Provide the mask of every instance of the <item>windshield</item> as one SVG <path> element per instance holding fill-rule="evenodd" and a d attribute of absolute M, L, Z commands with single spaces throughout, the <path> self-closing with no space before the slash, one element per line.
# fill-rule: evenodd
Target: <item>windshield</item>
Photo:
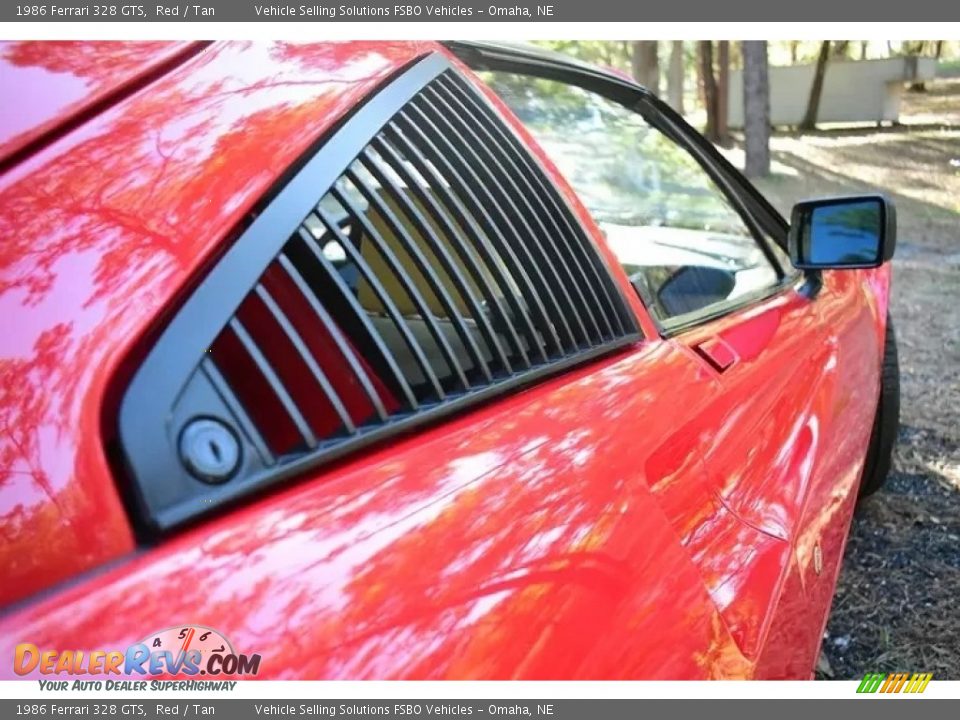
<path fill-rule="evenodd" d="M 480 73 L 533 134 L 557 165 L 599 224 L 662 226 L 740 235 L 750 235 L 743 221 L 698 163 L 688 152 L 646 122 L 641 115 L 601 96 L 578 87 L 553 80 L 501 72 Z"/>

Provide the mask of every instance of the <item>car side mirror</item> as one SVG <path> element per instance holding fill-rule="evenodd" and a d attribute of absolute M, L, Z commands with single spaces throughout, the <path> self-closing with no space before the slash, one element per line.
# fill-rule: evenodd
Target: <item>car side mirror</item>
<path fill-rule="evenodd" d="M 789 255 L 794 266 L 801 269 L 874 268 L 891 259 L 894 253 L 896 238 L 896 214 L 894 204 L 882 195 L 860 195 L 804 201 L 796 204 L 793 209 L 788 239 Z"/>

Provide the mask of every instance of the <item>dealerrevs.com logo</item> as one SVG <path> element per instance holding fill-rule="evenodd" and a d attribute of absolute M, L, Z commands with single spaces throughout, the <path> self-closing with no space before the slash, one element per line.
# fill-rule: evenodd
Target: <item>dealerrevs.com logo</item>
<path fill-rule="evenodd" d="M 215 629 L 198 625 L 185 625 L 170 628 L 150 634 L 141 641 L 124 649 L 60 650 L 41 648 L 32 643 L 21 643 L 16 646 L 14 656 L 14 672 L 19 676 L 40 674 L 46 676 L 118 676 L 127 677 L 206 678 L 246 676 L 256 676 L 260 669 L 261 655 L 237 653 L 228 639 Z"/>

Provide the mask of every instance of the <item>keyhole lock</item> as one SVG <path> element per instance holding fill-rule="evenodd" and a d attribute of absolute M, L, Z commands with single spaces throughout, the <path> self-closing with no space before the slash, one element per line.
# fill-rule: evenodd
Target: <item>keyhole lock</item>
<path fill-rule="evenodd" d="M 240 464 L 241 454 L 241 447 L 236 435 L 225 423 L 212 418 L 197 418 L 190 421 L 181 431 L 179 446 L 181 460 L 191 474 L 202 481 L 210 483 L 220 483 L 228 481 Z"/>

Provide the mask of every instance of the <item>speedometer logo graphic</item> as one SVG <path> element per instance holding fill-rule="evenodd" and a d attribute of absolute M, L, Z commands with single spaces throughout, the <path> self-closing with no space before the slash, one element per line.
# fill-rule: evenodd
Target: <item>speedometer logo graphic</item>
<path fill-rule="evenodd" d="M 199 651 L 204 660 L 213 654 L 230 655 L 235 654 L 232 644 L 225 636 L 215 629 L 202 625 L 191 624 L 171 627 L 149 635 L 141 641 L 151 652 L 164 651 L 170 651 L 175 658 L 192 651 Z"/>

